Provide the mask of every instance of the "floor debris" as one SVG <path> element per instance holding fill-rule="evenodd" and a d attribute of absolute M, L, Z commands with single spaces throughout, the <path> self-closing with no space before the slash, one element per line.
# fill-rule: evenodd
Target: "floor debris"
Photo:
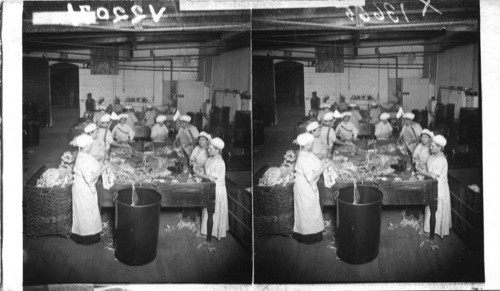
<path fill-rule="evenodd" d="M 335 246 L 335 241 L 330 242 L 327 246 L 327 248 L 328 248 L 335 250 L 338 248 Z"/>
<path fill-rule="evenodd" d="M 102 222 L 101 241 L 107 246 L 113 246 L 114 244 L 114 227 L 112 223 L 108 221 L 104 221 Z"/>
<path fill-rule="evenodd" d="M 199 244 L 197 248 L 199 250 L 201 246 L 206 245 L 207 245 L 207 249 L 210 251 L 208 252 L 215 253 L 216 249 L 214 246 L 206 242 L 203 242 Z"/>

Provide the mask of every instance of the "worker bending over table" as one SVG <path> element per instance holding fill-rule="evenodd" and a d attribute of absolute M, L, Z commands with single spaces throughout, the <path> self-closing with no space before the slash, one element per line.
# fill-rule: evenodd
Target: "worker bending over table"
<path fill-rule="evenodd" d="M 386 113 L 382 113 L 380 116 L 380 121 L 376 124 L 375 128 L 375 132 L 374 134 L 378 141 L 379 140 L 389 140 L 393 132 L 393 129 L 391 125 L 388 121 L 389 117 L 390 119 L 390 114 Z"/>
<path fill-rule="evenodd" d="M 199 135 L 198 129 L 194 125 L 190 124 L 191 118 L 189 115 L 183 115 L 179 117 L 181 123 L 181 127 L 178 132 L 174 144 L 180 144 L 186 156 L 190 157 L 192 152 L 194 148 L 194 145 Z"/>
<path fill-rule="evenodd" d="M 358 130 L 350 120 L 352 113 L 347 111 L 342 113 L 341 116 L 343 120 L 342 121 L 337 127 L 336 129 L 336 133 L 340 138 L 343 141 L 356 140 L 359 132 Z"/>
<path fill-rule="evenodd" d="M 158 115 L 156 118 L 156 124 L 152 127 L 151 132 L 151 140 L 154 142 L 164 142 L 166 141 L 168 137 L 169 131 L 166 125 L 165 126 L 165 122 L 168 118 L 164 115 Z"/>
<path fill-rule="evenodd" d="M 145 125 L 151 128 L 152 127 L 155 125 L 155 121 L 157 116 L 157 114 L 154 108 L 153 109 L 153 105 L 148 103 L 146 106 L 146 110 L 144 116 L 144 121 Z"/>
<path fill-rule="evenodd" d="M 404 113 L 403 117 L 404 119 L 404 125 L 401 131 L 398 141 L 399 142 L 403 141 L 406 145 L 409 150 L 413 155 L 413 151 L 414 152 L 420 137 L 422 130 L 421 126 L 413 120 L 415 116 L 413 113 Z"/>
<path fill-rule="evenodd" d="M 337 139 L 335 130 L 333 127 L 336 119 L 341 117 L 341 115 L 336 109 L 335 112 L 328 112 L 324 115 L 322 125 L 320 132 L 320 140 L 322 140 L 322 143 L 326 144 L 327 150 L 327 157 L 331 156 L 333 152 L 334 144 L 341 145 L 346 145 L 345 143 Z"/>
<path fill-rule="evenodd" d="M 118 142 L 129 142 L 133 141 L 135 134 L 134 130 L 127 124 L 128 115 L 125 113 L 123 113 L 118 116 L 119 122 L 113 129 L 112 132 L 113 138 Z"/>

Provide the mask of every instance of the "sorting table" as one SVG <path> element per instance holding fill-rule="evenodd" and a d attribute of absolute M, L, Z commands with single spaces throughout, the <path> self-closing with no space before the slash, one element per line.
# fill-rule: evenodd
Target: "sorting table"
<path fill-rule="evenodd" d="M 436 220 L 435 215 L 437 208 L 437 180 L 425 179 L 426 180 L 410 181 L 382 181 L 379 183 L 368 181 L 363 182 L 363 185 L 378 187 L 383 194 L 382 205 L 429 205 L 431 213 L 430 220 L 430 239 L 434 239 L 434 235 Z M 318 187 L 320 198 L 320 202 L 322 206 L 335 206 L 337 193 L 342 188 L 352 186 L 353 182 L 338 182 L 331 188 L 326 188 L 322 177 L 318 182 Z"/>
<path fill-rule="evenodd" d="M 379 189 L 383 194 L 382 205 L 428 205 L 431 211 L 430 222 L 430 239 L 434 239 L 436 219 L 435 214 L 437 210 L 437 200 L 438 193 L 437 180 L 431 179 L 420 180 L 378 181 L 361 181 L 357 183 L 358 185 L 373 186 Z M 320 196 L 320 201 L 322 206 L 332 206 L 336 205 L 336 198 L 338 191 L 342 188 L 352 186 L 353 182 L 345 181 L 338 182 L 331 188 L 325 188 L 323 177 L 322 176 L 318 182 L 318 188 Z M 358 140 L 353 143 L 362 150 L 367 150 L 371 147 L 368 140 Z M 376 146 L 394 144 L 394 141 L 376 141 Z M 398 155 L 403 158 L 405 157 L 399 153 Z"/>
<path fill-rule="evenodd" d="M 215 183 L 206 181 L 202 181 L 201 183 L 174 183 L 142 184 L 136 184 L 136 188 L 146 188 L 156 190 L 162 197 L 161 206 L 167 208 L 178 207 L 187 208 L 196 207 L 207 208 L 208 215 L 207 228 L 207 241 L 211 241 L 211 236 L 213 224 L 213 216 L 215 209 Z M 131 184 L 116 184 L 108 190 L 98 186 L 98 194 L 100 198 L 100 207 L 115 207 L 114 197 L 116 192 L 119 190 L 131 187 Z"/>

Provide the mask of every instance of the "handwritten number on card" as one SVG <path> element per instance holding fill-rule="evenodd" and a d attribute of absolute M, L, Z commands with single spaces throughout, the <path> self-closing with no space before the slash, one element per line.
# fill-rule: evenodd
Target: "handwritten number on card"
<path fill-rule="evenodd" d="M 370 21 L 370 13 L 372 13 L 376 20 L 380 21 L 384 21 L 385 19 L 384 11 L 375 3 L 372 3 L 377 11 L 371 12 L 366 11 L 363 6 L 358 6 L 360 12 L 357 15 L 362 21 L 366 22 Z M 389 3 L 385 2 L 383 5 L 388 17 L 395 23 L 399 23 L 399 17 L 395 15 L 397 11 L 395 6 Z M 428 9 L 429 8 L 433 10 L 442 16 L 442 12 L 433 6 L 431 4 L 431 0 L 417 0 L 424 4 L 422 11 L 422 17 L 425 17 Z M 346 15 L 351 21 L 355 21 L 355 14 L 351 8 L 346 7 Z M 410 22 L 407 15 L 405 10 L 404 3 L 400 3 L 399 7 L 403 16 L 407 23 Z"/>
<path fill-rule="evenodd" d="M 385 19 L 383 11 L 379 8 L 377 4 L 373 3 L 373 5 L 377 8 L 378 12 L 374 12 L 374 14 L 375 18 L 379 20 L 379 21 L 383 21 Z"/>
<path fill-rule="evenodd" d="M 364 22 L 368 22 L 370 21 L 370 17 L 368 13 L 366 12 L 362 6 L 359 6 L 359 8 L 362 12 L 361 14 L 360 12 L 360 17 Z"/>
<path fill-rule="evenodd" d="M 354 21 L 354 14 L 350 8 L 348 7 L 346 7 L 346 16 L 352 21 Z"/>
<path fill-rule="evenodd" d="M 399 18 L 396 16 L 394 16 L 394 10 L 395 10 L 394 6 L 388 3 L 384 3 L 384 7 L 387 11 L 388 16 L 394 23 L 398 23 L 399 22 Z M 390 7 L 391 10 L 390 11 L 388 7 Z"/>

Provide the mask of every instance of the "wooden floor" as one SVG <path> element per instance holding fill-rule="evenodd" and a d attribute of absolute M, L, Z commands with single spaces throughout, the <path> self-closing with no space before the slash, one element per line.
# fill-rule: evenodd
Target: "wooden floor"
<path fill-rule="evenodd" d="M 160 217 L 159 239 L 156 259 L 150 263 L 142 266 L 128 266 L 115 259 L 113 250 L 108 248 L 106 240 L 91 246 L 84 246 L 74 243 L 71 239 L 60 237 L 25 238 L 23 243 L 25 255 L 23 278 L 23 285 L 34 285 L 76 283 L 110 284 L 117 283 L 251 283 L 251 257 L 231 235 L 218 242 L 215 238 L 209 245 L 215 247 L 215 251 L 211 252 L 204 237 L 197 237 L 195 233 L 187 229 L 165 230 L 168 226 L 175 227 L 179 220 L 177 216 L 182 212 L 174 210 L 163 210 Z M 103 215 L 103 221 L 113 221 L 114 209 L 106 209 Z"/>
<path fill-rule="evenodd" d="M 210 252 L 204 238 L 195 236 L 191 231 L 185 229 L 166 232 L 165 225 L 174 226 L 179 222 L 177 216 L 181 210 L 163 209 L 160 218 L 159 245 L 156 259 L 147 265 L 131 267 L 116 260 L 113 251 L 107 248 L 107 244 L 103 242 L 93 246 L 81 246 L 66 238 L 54 237 L 24 238 L 23 243 L 25 254 L 23 281 L 24 285 L 58 284 L 67 283 L 163 283 L 167 282 L 186 283 L 251 283 L 252 267 L 251 255 L 230 235 L 220 241 L 215 240 L 209 244 L 215 248 L 215 252 Z M 40 166 L 52 163 L 59 163 L 62 153 L 70 148 L 68 144 L 69 127 L 77 121 L 78 110 L 54 108 L 53 113 L 54 126 L 40 130 L 40 145 L 28 148 L 28 168 L 24 175 L 25 179 L 30 178 Z M 114 208 L 104 210 L 103 221 L 113 220 Z M 245 180 L 245 172 L 236 172 L 232 177 L 241 182 Z M 250 183 L 246 183 L 243 187 L 247 187 Z"/>
<path fill-rule="evenodd" d="M 255 243 L 255 283 L 310 283 L 383 282 L 484 282 L 484 262 L 482 251 L 465 245 L 454 232 L 442 239 L 438 236 L 431 242 L 426 234 L 421 235 L 411 227 L 389 229 L 389 223 L 398 224 L 402 218 L 400 212 L 405 209 L 384 209 L 383 214 L 378 257 L 369 263 L 357 265 L 347 263 L 339 259 L 336 255 L 336 248 L 330 247 L 334 239 L 332 234 L 326 235 L 323 241 L 312 245 L 301 244 L 291 237 L 277 236 L 267 236 L 256 238 Z M 331 211 L 324 214 L 325 219 L 333 216 Z"/>

